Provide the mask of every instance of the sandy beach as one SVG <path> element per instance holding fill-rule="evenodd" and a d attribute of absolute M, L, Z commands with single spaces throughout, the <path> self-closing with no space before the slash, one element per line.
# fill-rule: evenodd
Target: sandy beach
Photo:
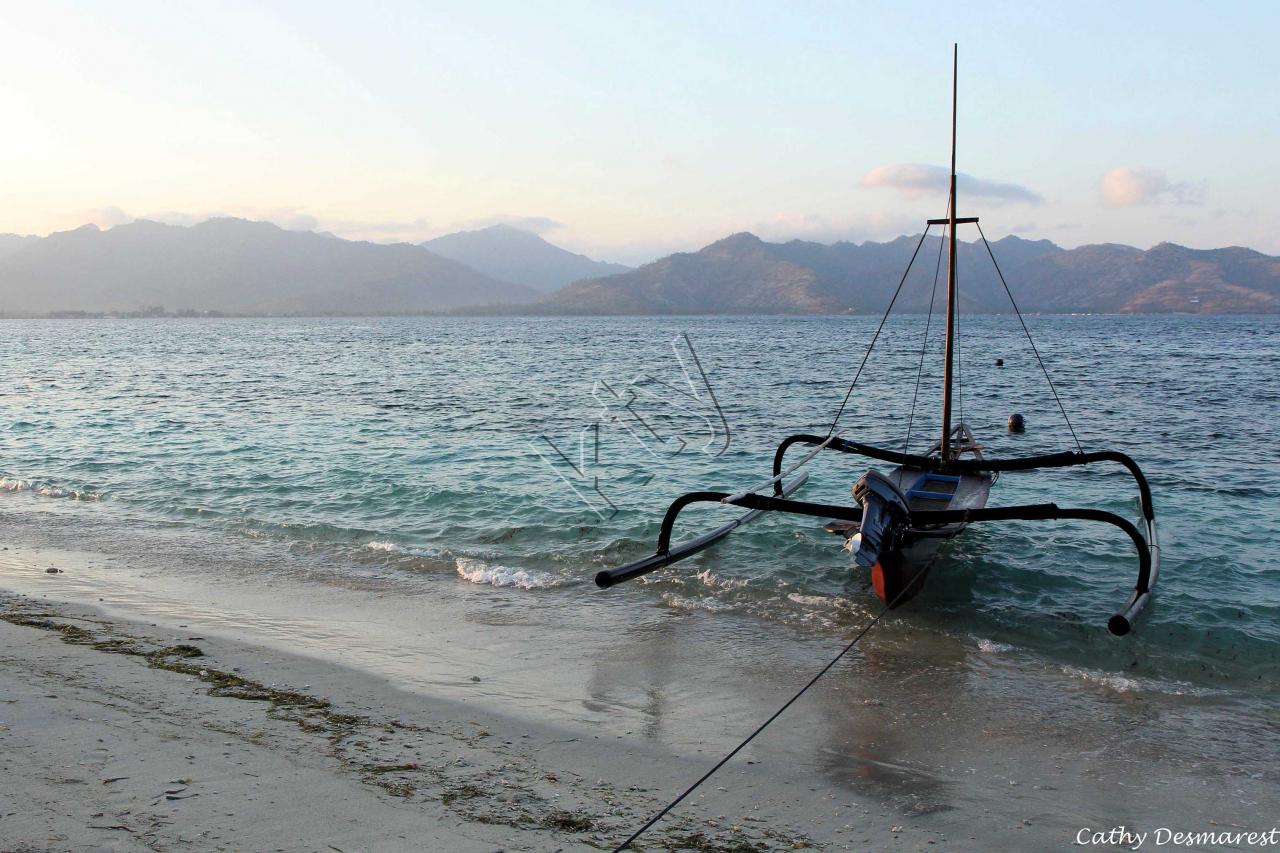
<path fill-rule="evenodd" d="M 198 617 L 183 625 L 133 622 L 81 604 L 7 593 L 0 600 L 0 736 L 4 766 L 0 834 L 5 850 L 570 850 L 609 849 L 658 805 L 655 780 L 694 772 L 698 762 L 679 763 L 634 743 L 601 743 L 601 735 L 502 715 L 499 709 L 407 692 L 379 676 L 303 656 L 194 631 Z M 734 802 L 738 815 L 672 817 L 639 849 L 752 850 L 805 848 L 815 841 L 747 797 Z M 58 575 L 29 564 L 27 574 L 57 583 Z"/>
<path fill-rule="evenodd" d="M 0 840 L 13 850 L 609 850 L 764 718 L 831 643 L 782 638 L 734 660 L 731 645 L 744 636 L 718 621 L 653 607 L 639 615 L 632 643 L 590 648 L 592 626 L 495 616 L 490 601 L 509 592 L 454 583 L 464 605 L 427 597 L 389 601 L 371 590 L 226 583 L 220 611 L 196 588 L 155 582 L 146 596 L 140 578 L 83 554 L 6 551 L 0 558 L 0 584 L 8 588 L 0 615 L 0 750 L 4 763 Z M 1083 828 L 1267 829 L 1280 801 L 1270 780 L 1277 752 L 1274 712 L 1241 729 L 1235 701 L 1211 696 L 1171 696 L 1122 679 L 1107 682 L 1003 660 L 1000 650 L 911 643 L 887 633 L 873 641 L 649 835 L 639 850 L 1042 850 L 1070 848 Z M 328 634 L 290 623 L 280 613 L 354 612 L 365 625 L 380 606 L 384 625 L 368 632 L 366 651 L 336 623 Z M 460 640 L 437 658 L 421 653 L 411 623 L 437 646 L 445 634 Z M 399 631 L 404 642 L 380 658 L 370 650 Z M 512 630 L 521 636 L 523 653 L 503 645 Z"/>
<path fill-rule="evenodd" d="M 1280 2 L 941 7 L 933 3 L 128 3 L 6 3 L 0 225 L 0 853 L 659 853 L 1280 852 L 1280 192 L 1280 109 Z"/>
<path fill-rule="evenodd" d="M 108 620 L 90 609 L 6 596 L 0 613 L 3 793 L 0 835 L 7 850 L 597 850 L 641 816 L 644 789 L 618 784 L 646 761 L 626 752 L 600 762 L 582 755 L 592 747 L 561 732 L 403 694 L 381 680 L 297 657 L 154 626 Z M 655 835 L 694 849 L 752 849 L 792 845 L 791 840 L 761 826 L 731 827 L 723 820 L 696 825 L 687 819 L 672 821 L 681 828 Z M 592 779 L 602 763 L 616 772 L 615 780 Z"/>

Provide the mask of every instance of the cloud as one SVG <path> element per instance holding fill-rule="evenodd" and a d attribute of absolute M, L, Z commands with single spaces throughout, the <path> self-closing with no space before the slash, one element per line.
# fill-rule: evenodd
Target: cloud
<path fill-rule="evenodd" d="M 117 206 L 108 206 L 82 211 L 76 215 L 76 226 L 90 223 L 104 229 L 108 229 L 117 225 L 127 224 L 134 221 L 133 217 Z"/>
<path fill-rule="evenodd" d="M 689 252 L 696 251 L 714 239 L 700 241 L 696 239 L 660 239 L 654 240 L 640 240 L 629 242 L 614 242 L 584 243 L 576 242 L 570 247 L 571 251 L 578 252 L 596 260 L 618 263 L 633 267 L 638 267 L 677 252 Z"/>
<path fill-rule="evenodd" d="M 439 235 L 439 231 L 431 226 L 427 219 L 421 217 L 411 220 L 386 220 L 380 221 L 328 219 L 321 217 L 313 230 L 330 233 L 341 238 L 352 240 L 363 240 L 376 243 L 389 243 L 402 242 L 417 243 Z"/>
<path fill-rule="evenodd" d="M 1171 182 L 1163 170 L 1144 167 L 1121 166 L 1106 172 L 1100 180 L 1099 187 L 1103 202 L 1106 206 L 1116 208 L 1156 204 L 1198 205 L 1203 201 L 1204 185 L 1195 185 L 1185 182 Z"/>
<path fill-rule="evenodd" d="M 334 218 L 308 212 L 298 207 L 264 207 L 237 205 L 226 209 L 187 211 L 172 210 L 152 212 L 137 217 L 113 205 L 75 213 L 69 227 L 77 227 L 88 222 L 107 228 L 143 219 L 184 227 L 190 227 L 212 218 L 235 217 L 272 223 L 286 230 L 328 233 L 349 240 L 364 240 L 378 243 L 421 242 L 454 230 L 468 230 L 503 224 L 540 234 L 566 227 L 562 223 L 549 217 L 497 214 L 473 220 L 455 223 L 447 229 L 433 226 L 427 219 L 421 217 L 411 220 L 369 220 Z"/>
<path fill-rule="evenodd" d="M 833 218 L 819 214 L 780 213 L 766 220 L 761 220 L 732 230 L 748 230 L 769 242 L 783 242 L 794 239 L 824 243 L 833 243 L 841 241 L 857 242 L 894 237 L 904 234 L 918 233 L 924 225 L 920 218 L 896 212 L 873 211 L 862 216 Z"/>
<path fill-rule="evenodd" d="M 420 242 L 440 234 L 439 230 L 432 228 L 426 219 L 420 218 L 409 221 L 374 221 L 330 218 L 314 215 L 296 207 L 265 208 L 250 206 L 237 206 L 227 209 L 217 209 L 192 212 L 173 210 L 149 212 L 141 216 L 135 216 L 115 206 L 75 212 L 68 217 L 68 228 L 90 223 L 105 229 L 143 219 L 183 227 L 190 227 L 213 218 L 232 217 L 272 223 L 286 230 L 330 233 L 346 239 L 385 243 L 398 242 Z"/>
<path fill-rule="evenodd" d="M 455 227 L 466 230 L 490 227 L 496 225 L 506 225 L 540 234 L 565 227 L 563 223 L 547 217 L 537 216 L 522 216 L 502 214 L 495 214 L 489 216 L 463 222 L 456 223 Z"/>
<path fill-rule="evenodd" d="M 237 207 L 230 210 L 209 210 L 197 212 L 169 211 L 148 213 L 140 218 L 176 226 L 189 227 L 214 218 L 234 217 L 272 223 L 286 230 L 301 231 L 316 231 L 320 225 L 319 219 L 294 207 L 273 208 Z"/>
<path fill-rule="evenodd" d="M 945 198 L 949 189 L 949 170 L 940 166 L 924 164 L 890 164 L 876 167 L 863 176 L 860 184 L 865 187 L 895 189 L 907 198 L 938 194 Z M 1018 184 L 1006 183 L 977 178 L 963 173 L 957 173 L 957 193 L 961 196 L 978 197 L 992 202 L 1021 203 L 1037 205 L 1044 203 L 1044 198 L 1031 190 Z"/>
<path fill-rule="evenodd" d="M 190 213 L 178 211 L 165 211 L 150 213 L 138 218 L 180 227 L 189 227 L 212 218 L 226 217 L 232 215 L 222 211 L 216 211 L 200 213 Z"/>
<path fill-rule="evenodd" d="M 319 220 L 315 217 L 309 214 L 303 213 L 295 213 L 279 219 L 275 220 L 276 224 L 287 230 L 302 231 L 313 231 L 317 229 L 319 225 Z"/>

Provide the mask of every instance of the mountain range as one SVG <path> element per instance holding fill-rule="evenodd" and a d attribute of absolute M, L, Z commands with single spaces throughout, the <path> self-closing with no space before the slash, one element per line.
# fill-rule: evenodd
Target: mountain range
<path fill-rule="evenodd" d="M 0 241 L 0 315 L 37 315 L 71 311 L 100 312 L 134 311 L 153 305 L 175 310 L 240 314 L 394 314 L 440 311 L 481 302 L 519 303 L 533 301 L 540 294 L 523 284 L 499 281 L 465 265 L 406 243 L 387 245 L 343 240 L 326 234 L 284 230 L 272 224 L 231 218 L 214 218 L 188 228 L 142 220 L 103 231 L 92 225 L 42 238 Z"/>
<path fill-rule="evenodd" d="M 747 232 L 729 236 L 694 253 L 674 254 L 624 274 L 576 282 L 542 300 L 535 308 L 546 313 L 590 314 L 819 313 L 874 313 L 884 310 L 903 275 L 919 237 L 903 237 L 884 243 L 768 243 Z M 1060 313 L 1280 313 L 1280 258 L 1237 247 L 1201 251 L 1164 242 L 1148 250 L 1107 243 L 1064 249 L 1046 240 L 1030 241 L 1009 235 L 991 246 L 1021 310 Z M 1010 299 L 983 242 L 958 242 L 958 291 L 961 310 L 972 313 L 1011 312 Z M 946 272 L 940 237 L 926 238 L 895 307 L 902 311 L 927 311 L 936 273 L 944 291 Z"/>
<path fill-rule="evenodd" d="M 766 242 L 748 233 L 734 234 L 695 252 L 673 254 L 633 270 L 567 252 L 528 232 L 505 225 L 448 235 L 420 245 L 358 242 L 241 219 L 215 218 L 187 228 L 142 220 L 103 231 L 92 225 L 43 237 L 0 235 L 0 316 L 157 311 L 266 315 L 455 313 L 534 314 L 606 314 L 879 313 L 887 305 L 919 240 L 918 235 L 879 243 Z M 1113 243 L 1065 249 L 1045 240 L 1032 241 L 1010 236 L 991 245 L 1021 310 L 1064 313 L 1119 312 L 1280 313 L 1280 258 L 1237 247 L 1201 251 L 1164 242 L 1146 251 Z M 960 306 L 969 313 L 1008 312 L 1011 304 L 983 243 L 958 243 Z M 932 236 L 923 242 L 896 306 L 899 311 L 926 311 L 936 274 L 945 287 L 942 240 Z"/>
<path fill-rule="evenodd" d="M 608 276 L 630 271 L 630 267 L 619 264 L 596 261 L 583 255 L 573 253 L 553 245 L 534 233 L 503 224 L 482 229 L 451 233 L 420 244 L 435 254 L 460 262 L 496 279 L 524 285 L 544 293 L 549 293 L 578 280 Z"/>

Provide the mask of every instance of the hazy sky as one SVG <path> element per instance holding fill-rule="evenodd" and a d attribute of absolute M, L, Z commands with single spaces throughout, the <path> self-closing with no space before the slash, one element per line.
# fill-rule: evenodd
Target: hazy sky
<path fill-rule="evenodd" d="M 945 213 L 944 170 L 948 155 L 951 42 L 960 42 L 960 139 L 961 213 L 980 213 L 989 237 L 1010 233 L 1062 243 L 1119 242 L 1147 246 L 1164 239 L 1200 247 L 1240 244 L 1280 254 L 1280 47 L 1280 3 L 735 3 L 701 2 L 234 3 L 54 2 L 3 2 L 0 162 L 4 171 L 0 232 L 46 233 L 93 221 L 105 226 L 137 216 L 187 222 L 223 212 L 370 240 L 418 239 L 498 221 L 523 222 L 556 243 L 606 259 L 635 263 L 747 229 L 769 239 L 881 239 L 919 230 L 920 219 Z"/>

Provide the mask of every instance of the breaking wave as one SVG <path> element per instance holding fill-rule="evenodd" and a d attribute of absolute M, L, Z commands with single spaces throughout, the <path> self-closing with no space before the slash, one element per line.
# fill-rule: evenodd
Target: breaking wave
<path fill-rule="evenodd" d="M 399 555 L 421 557 L 437 557 L 441 554 L 438 550 L 427 548 L 416 548 L 399 545 L 395 543 L 382 541 L 370 541 L 364 547 L 369 550 L 378 551 Z"/>
<path fill-rule="evenodd" d="M 469 582 L 477 584 L 485 584 L 497 587 L 516 587 L 522 589 L 536 589 L 556 587 L 563 583 L 563 579 L 544 572 L 536 572 L 487 563 L 478 559 L 466 557 L 458 557 L 455 562 L 458 575 Z"/>
<path fill-rule="evenodd" d="M 713 596 L 684 596 L 674 593 L 662 593 L 662 600 L 667 606 L 677 610 L 716 612 L 725 611 L 733 609 L 733 605 Z"/>
<path fill-rule="evenodd" d="M 4 476 L 0 480 L 0 491 L 15 492 L 28 492 L 45 497 L 58 498 L 64 498 L 83 501 L 97 501 L 103 499 L 103 494 L 97 491 L 85 489 L 75 489 L 58 485 L 46 481 Z"/>

